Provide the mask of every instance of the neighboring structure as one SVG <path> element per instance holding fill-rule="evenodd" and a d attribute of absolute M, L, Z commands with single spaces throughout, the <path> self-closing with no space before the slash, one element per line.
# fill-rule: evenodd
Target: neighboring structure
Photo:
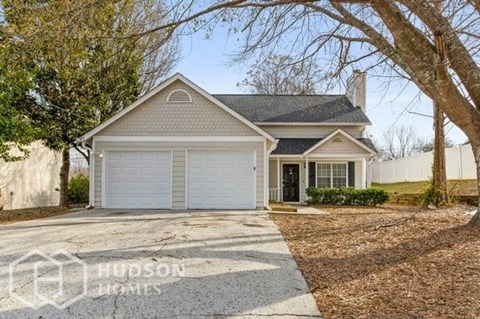
<path fill-rule="evenodd" d="M 59 192 L 57 191 L 59 186 L 59 175 L 61 164 L 61 154 L 52 151 L 43 145 L 39 141 L 34 143 L 29 147 L 30 151 L 29 157 L 23 161 L 13 162 L 5 162 L 0 159 L 0 207 L 5 210 L 36 207 L 51 206 L 55 206 L 59 204 Z"/>
<path fill-rule="evenodd" d="M 372 163 L 370 167 L 371 181 L 378 183 L 386 183 L 422 181 L 430 180 L 432 178 L 433 152 L 429 152 L 421 153 L 406 157 L 387 161 L 377 161 Z M 471 145 L 468 143 L 462 145 L 445 149 L 446 161 L 446 167 L 447 179 L 476 179 L 476 165 Z"/>
<path fill-rule="evenodd" d="M 164 82 L 132 104 L 82 137 L 81 142 L 92 150 L 90 204 L 96 207 L 116 208 L 199 209 L 249 209 L 266 207 L 269 199 L 287 202 L 301 202 L 306 199 L 305 190 L 308 186 L 330 187 L 353 186 L 363 189 L 367 184 L 367 159 L 376 152 L 370 141 L 364 137 L 365 127 L 371 124 L 365 114 L 365 74 L 357 72 L 353 75 L 356 86 L 349 91 L 356 106 L 345 95 L 277 96 L 247 95 L 211 95 L 178 73 Z"/>

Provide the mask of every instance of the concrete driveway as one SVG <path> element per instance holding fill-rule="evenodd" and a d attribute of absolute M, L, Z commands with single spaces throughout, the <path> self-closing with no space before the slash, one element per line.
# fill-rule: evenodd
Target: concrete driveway
<path fill-rule="evenodd" d="M 115 210 L 92 210 L 0 227 L 0 318 L 199 318 L 321 318 L 316 304 L 281 235 L 264 211 L 190 212 Z M 9 273 L 12 273 L 11 292 L 9 294 Z M 28 256 L 18 259 L 30 252 Z"/>

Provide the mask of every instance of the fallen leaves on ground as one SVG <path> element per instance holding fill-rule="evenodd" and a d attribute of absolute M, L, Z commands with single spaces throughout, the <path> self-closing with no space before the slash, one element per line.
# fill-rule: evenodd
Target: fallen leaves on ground
<path fill-rule="evenodd" d="M 383 207 L 369 208 L 347 207 L 319 207 L 331 215 L 318 216 L 286 215 L 271 215 L 284 236 L 316 300 L 324 318 L 480 318 L 480 229 L 466 225 L 471 216 L 464 214 L 475 209 L 470 206 L 457 206 L 430 211 L 415 207 L 390 205 Z"/>
<path fill-rule="evenodd" d="M 69 212 L 69 209 L 57 207 L 41 207 L 37 208 L 22 209 L 8 210 L 0 210 L 0 224 L 8 224 L 17 222 L 22 221 L 35 219 L 48 217 L 65 214 Z"/>

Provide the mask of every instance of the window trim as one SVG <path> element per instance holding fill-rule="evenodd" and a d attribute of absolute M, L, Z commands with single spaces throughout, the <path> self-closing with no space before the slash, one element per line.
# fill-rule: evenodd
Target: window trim
<path fill-rule="evenodd" d="M 328 162 L 316 161 L 315 164 L 316 171 L 315 174 L 315 187 L 318 188 L 319 167 L 317 166 L 320 164 L 329 164 L 330 166 L 330 186 L 327 188 L 334 188 L 333 185 L 333 172 L 332 165 L 335 164 L 341 164 L 345 165 L 346 171 L 345 181 L 346 181 L 345 187 L 349 187 L 348 168 L 348 162 L 340 161 L 332 161 Z"/>
<path fill-rule="evenodd" d="M 166 103 L 192 103 L 192 98 L 190 94 L 185 90 L 181 89 L 176 89 L 172 91 L 171 91 L 167 97 L 166 101 L 168 102 Z M 181 92 L 184 93 L 189 97 L 189 101 L 172 101 L 170 100 L 172 95 L 177 92 Z"/>

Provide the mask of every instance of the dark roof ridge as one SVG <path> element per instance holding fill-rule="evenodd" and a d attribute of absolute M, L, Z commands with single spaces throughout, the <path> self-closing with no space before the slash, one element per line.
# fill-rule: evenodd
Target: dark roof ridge
<path fill-rule="evenodd" d="M 281 96 L 286 96 L 303 97 L 301 96 L 309 97 L 338 96 L 346 96 L 346 94 L 255 94 L 229 93 L 215 93 L 210 95 L 215 96 L 221 95 L 224 96 L 265 96 L 269 97 L 276 96 L 283 97 Z"/>

